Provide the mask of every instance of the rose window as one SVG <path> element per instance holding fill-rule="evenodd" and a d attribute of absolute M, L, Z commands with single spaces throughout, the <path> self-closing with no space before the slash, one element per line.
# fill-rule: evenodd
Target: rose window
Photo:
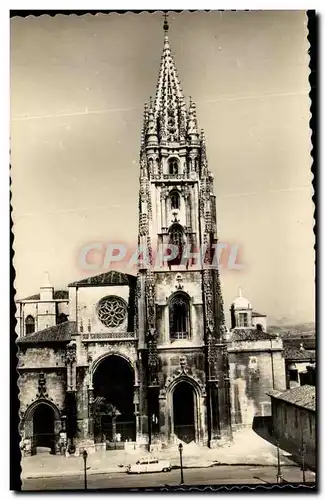
<path fill-rule="evenodd" d="M 127 306 L 125 302 L 121 299 L 117 297 L 106 297 L 101 300 L 98 305 L 97 309 L 98 317 L 103 324 L 107 327 L 112 328 L 120 326 L 124 320 L 126 316 L 127 310 Z"/>

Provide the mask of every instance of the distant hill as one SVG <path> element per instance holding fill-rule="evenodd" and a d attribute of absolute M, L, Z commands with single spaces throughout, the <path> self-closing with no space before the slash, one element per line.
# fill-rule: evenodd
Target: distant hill
<path fill-rule="evenodd" d="M 316 340 L 315 323 L 304 323 L 302 324 L 279 326 L 268 326 L 268 333 L 277 334 L 282 338 L 284 346 L 299 348 L 302 343 L 305 350 L 316 350 Z"/>
<path fill-rule="evenodd" d="M 300 323 L 302 324 L 288 325 L 278 326 L 274 326 L 270 325 L 268 328 L 268 332 L 271 333 L 278 334 L 282 337 L 290 337 L 294 338 L 297 337 L 302 338 L 315 337 L 316 331 L 315 327 L 315 323 Z"/>

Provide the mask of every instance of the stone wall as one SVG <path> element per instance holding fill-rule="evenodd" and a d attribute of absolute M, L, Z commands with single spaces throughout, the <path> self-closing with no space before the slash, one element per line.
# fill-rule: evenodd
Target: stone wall
<path fill-rule="evenodd" d="M 24 371 L 20 372 L 18 383 L 20 406 L 20 412 L 25 412 L 29 406 L 37 400 L 40 370 L 33 371 Z M 47 398 L 51 401 L 61 410 L 63 409 L 65 397 L 66 377 L 65 371 L 61 370 L 53 371 L 48 372 L 44 370 L 44 374 L 46 382 L 46 386 Z"/>
<path fill-rule="evenodd" d="M 16 311 L 15 315 L 17 320 L 16 333 L 20 337 L 25 335 L 25 323 L 27 316 L 31 315 L 35 321 L 35 332 L 56 324 L 58 315 L 62 313 L 69 315 L 69 302 L 66 300 L 52 300 L 44 302 L 39 300 L 37 301 L 29 301 L 16 303 Z"/>
<path fill-rule="evenodd" d="M 61 347 L 56 349 L 51 347 L 42 346 L 36 347 L 19 347 L 18 368 L 30 369 L 33 368 L 38 369 L 61 368 L 65 368 L 65 348 Z"/>
<path fill-rule="evenodd" d="M 263 417 L 271 415 L 271 406 L 267 391 L 273 388 L 281 390 L 285 390 L 285 374 L 284 361 L 281 350 L 271 349 L 268 342 L 268 348 L 257 342 L 238 342 L 228 349 L 229 354 L 231 405 L 232 424 L 234 428 L 243 427 L 252 427 L 254 419 L 254 417 Z"/>
<path fill-rule="evenodd" d="M 300 455 L 303 441 L 305 445 L 305 463 L 314 469 L 316 462 L 316 418 L 315 411 L 307 410 L 281 400 L 272 398 L 272 419 L 274 436 L 279 438 L 281 448 L 282 448 L 298 456 Z"/>

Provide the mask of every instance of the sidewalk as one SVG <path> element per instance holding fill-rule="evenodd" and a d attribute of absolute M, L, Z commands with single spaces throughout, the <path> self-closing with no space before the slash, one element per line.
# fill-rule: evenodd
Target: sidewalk
<path fill-rule="evenodd" d="M 276 447 L 259 436 L 251 429 L 237 432 L 232 443 L 223 447 L 212 449 L 200 446 L 194 443 L 187 444 L 183 443 L 183 468 L 211 467 L 217 465 L 239 465 L 262 466 L 277 465 L 277 451 Z M 82 457 L 39 454 L 31 457 L 24 457 L 21 462 L 23 478 L 49 477 L 78 474 L 84 474 L 84 463 Z M 87 464 L 87 474 L 96 474 L 125 472 L 125 466 L 146 455 L 144 450 L 129 452 L 122 450 L 101 451 L 88 455 Z M 152 453 L 156 458 L 169 459 L 173 467 L 179 467 L 180 464 L 178 446 L 177 445 L 161 451 Z M 285 452 L 281 450 L 280 456 L 282 466 L 297 466 L 294 462 L 287 457 Z"/>

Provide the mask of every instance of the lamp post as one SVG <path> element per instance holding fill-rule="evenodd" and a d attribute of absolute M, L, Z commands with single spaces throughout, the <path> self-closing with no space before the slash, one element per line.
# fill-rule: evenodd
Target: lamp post
<path fill-rule="evenodd" d="M 303 479 L 303 483 L 305 483 L 306 479 L 305 474 L 305 444 L 306 443 L 302 442 L 301 453 L 301 467 Z"/>
<path fill-rule="evenodd" d="M 180 443 L 178 449 L 179 449 L 180 457 L 180 463 L 181 473 L 181 477 L 180 484 L 184 484 L 183 469 L 183 462 L 182 457 L 183 447 L 182 443 Z"/>
<path fill-rule="evenodd" d="M 86 450 L 83 451 L 84 469 L 84 489 L 87 490 L 87 460 L 88 454 Z"/>
<path fill-rule="evenodd" d="M 276 442 L 277 446 L 277 484 L 278 484 L 282 483 L 283 479 L 281 471 L 280 456 L 279 440 L 278 437 Z"/>

